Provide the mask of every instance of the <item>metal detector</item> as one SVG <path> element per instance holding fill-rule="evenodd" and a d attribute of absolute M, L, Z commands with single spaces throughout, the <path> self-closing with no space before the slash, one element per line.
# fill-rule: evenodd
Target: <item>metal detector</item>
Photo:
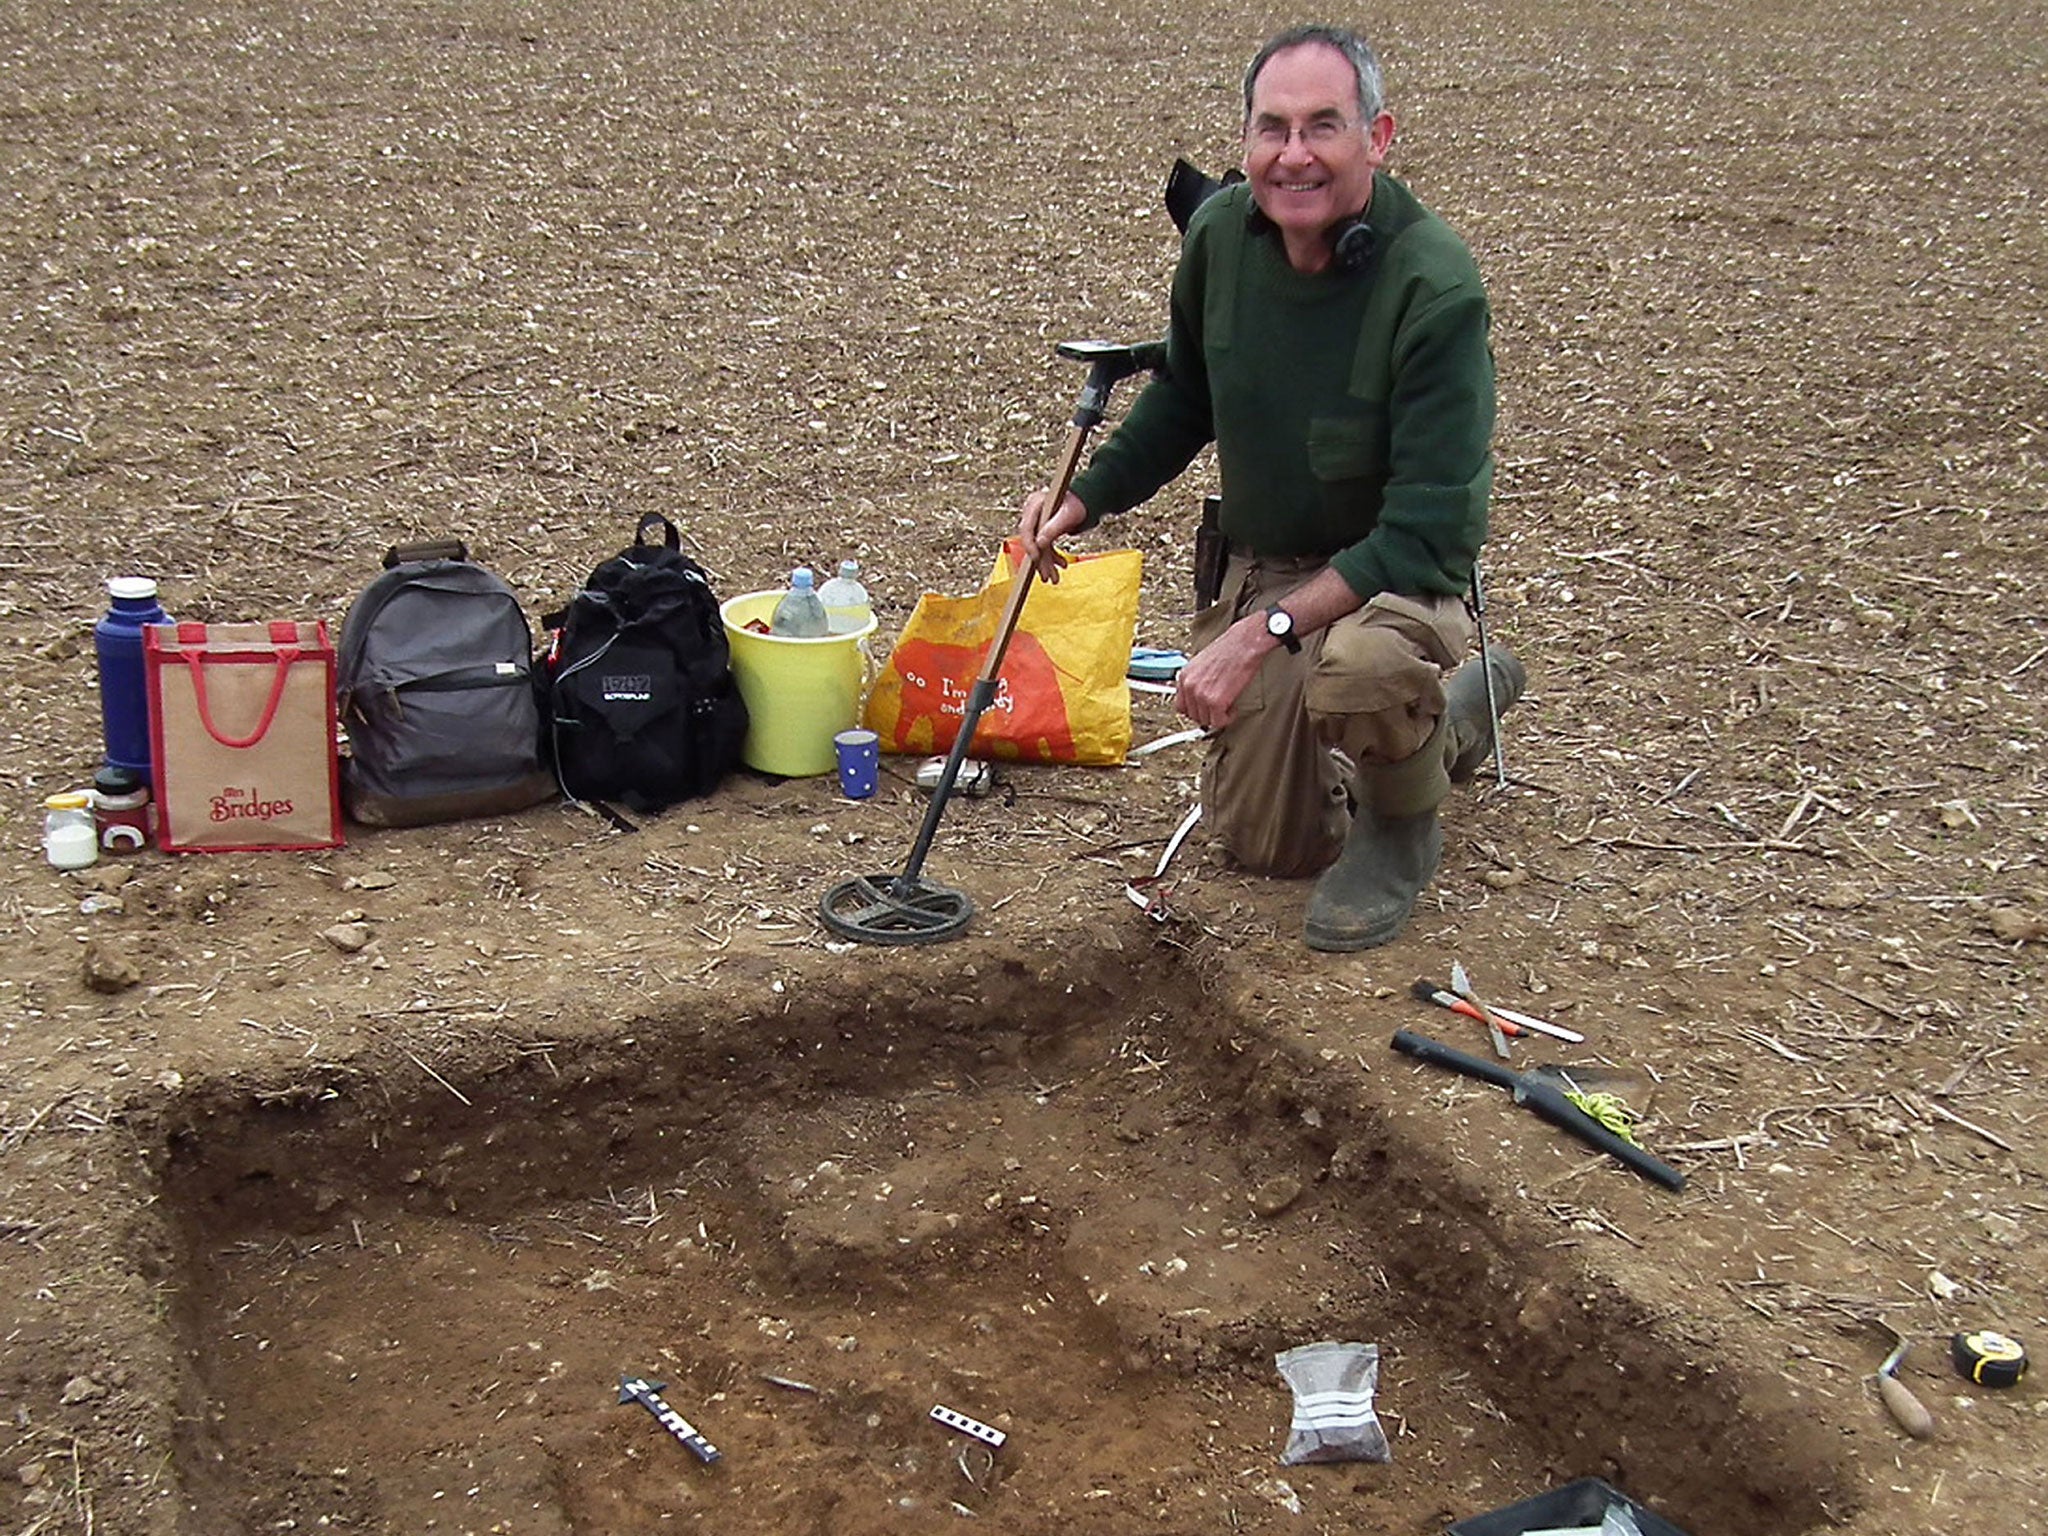
<path fill-rule="evenodd" d="M 1471 607 L 1478 633 L 1479 652 L 1478 656 L 1493 747 L 1493 756 L 1498 787 L 1505 790 L 1509 784 L 1492 667 L 1489 661 L 1485 596 L 1479 561 L 1475 554 L 1470 583 Z"/>
<path fill-rule="evenodd" d="M 966 702 L 960 725 L 907 863 L 901 873 L 850 877 L 832 887 L 820 901 L 820 917 L 829 930 L 856 943 L 915 944 L 943 941 L 963 934 L 975 908 L 965 892 L 921 878 L 921 872 L 981 717 L 996 695 L 999 670 L 1033 582 L 1036 567 L 1027 564 L 1015 575 L 1009 601 Z M 1061 342 L 1057 355 L 1089 364 L 1089 374 L 1074 412 L 1065 449 L 1046 501 L 1055 510 L 1066 497 L 1088 435 L 1102 422 L 1114 385 L 1135 372 L 1163 367 L 1164 343 L 1122 345 L 1099 341 Z"/>

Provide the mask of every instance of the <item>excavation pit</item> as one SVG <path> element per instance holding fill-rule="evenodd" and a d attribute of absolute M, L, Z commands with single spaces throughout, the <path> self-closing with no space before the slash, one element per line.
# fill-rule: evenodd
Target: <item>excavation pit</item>
<path fill-rule="evenodd" d="M 1015 967 L 935 995 L 910 981 L 850 1009 L 820 1003 L 737 1020 L 644 1021 L 604 1039 L 492 1043 L 424 1074 L 409 1052 L 321 1087 L 188 1089 L 168 1144 L 164 1188 L 178 1247 L 175 1316 L 191 1365 L 179 1459 L 196 1529 L 598 1533 L 700 1528 L 734 1534 L 919 1530 L 971 1515 L 1010 1531 L 1358 1530 L 1423 1533 L 1584 1474 L 1603 1475 L 1692 1532 L 1787 1536 L 1822 1522 L 1813 1473 L 1732 1380 L 1696 1366 L 1630 1306 L 1538 1244 L 1520 1252 L 1437 1149 L 1412 1146 L 1328 1064 L 1298 1059 L 1181 974 L 1035 978 Z M 1323 1337 L 1378 1342 L 1391 1464 L 1281 1468 L 1291 1402 L 1272 1355 Z M 664 1399 L 723 1453 L 704 1466 L 617 1390 L 628 1373 L 665 1383 Z M 929 1419 L 940 1404 L 1005 1431 L 996 1452 Z"/>

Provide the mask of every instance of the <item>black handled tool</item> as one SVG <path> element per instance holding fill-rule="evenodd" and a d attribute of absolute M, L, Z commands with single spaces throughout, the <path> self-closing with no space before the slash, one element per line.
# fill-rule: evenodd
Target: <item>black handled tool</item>
<path fill-rule="evenodd" d="M 1670 1190 L 1681 1191 L 1685 1185 L 1684 1175 L 1614 1132 L 1574 1105 L 1561 1087 L 1533 1073 L 1518 1073 L 1498 1063 L 1466 1054 L 1436 1040 L 1404 1029 L 1394 1033 L 1392 1047 L 1414 1058 L 1509 1089 L 1517 1102 L 1598 1150 L 1616 1158 L 1641 1175 Z"/>

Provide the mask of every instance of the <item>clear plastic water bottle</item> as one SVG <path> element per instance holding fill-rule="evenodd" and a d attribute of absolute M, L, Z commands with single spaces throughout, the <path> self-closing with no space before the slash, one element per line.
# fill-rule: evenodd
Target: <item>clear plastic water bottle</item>
<path fill-rule="evenodd" d="M 813 586 L 813 573 L 809 567 L 798 567 L 791 572 L 789 589 L 778 602 L 771 619 L 771 635 L 787 638 L 818 638 L 829 634 L 829 624 L 825 608 Z"/>
<path fill-rule="evenodd" d="M 836 575 L 824 583 L 818 594 L 827 614 L 830 632 L 834 634 L 850 633 L 866 626 L 873 615 L 868 592 L 859 579 L 858 561 L 848 559 L 841 562 Z"/>
<path fill-rule="evenodd" d="M 143 628 L 172 622 L 158 600 L 157 585 L 153 578 L 115 577 L 106 584 L 111 601 L 107 613 L 94 625 L 107 764 L 138 774 L 145 785 L 151 782 L 152 770 L 143 651 Z"/>

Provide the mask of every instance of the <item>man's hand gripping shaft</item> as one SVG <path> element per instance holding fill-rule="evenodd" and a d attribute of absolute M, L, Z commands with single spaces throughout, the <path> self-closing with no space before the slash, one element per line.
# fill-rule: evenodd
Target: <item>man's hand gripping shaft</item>
<path fill-rule="evenodd" d="M 1079 451 L 1087 436 L 1102 421 L 1114 384 L 1141 370 L 1160 371 L 1166 362 L 1164 341 L 1125 345 L 1099 341 L 1061 342 L 1056 351 L 1064 358 L 1089 363 L 1090 371 L 1072 418 L 1070 442 L 1061 473 L 1052 487 L 1032 492 L 1024 501 L 1016 531 L 1024 546 L 1026 560 L 1041 579 L 1056 585 L 1065 557 L 1055 548 L 1059 539 L 1080 529 L 1087 520 L 1087 509 L 1067 488 L 1078 465 Z"/>

